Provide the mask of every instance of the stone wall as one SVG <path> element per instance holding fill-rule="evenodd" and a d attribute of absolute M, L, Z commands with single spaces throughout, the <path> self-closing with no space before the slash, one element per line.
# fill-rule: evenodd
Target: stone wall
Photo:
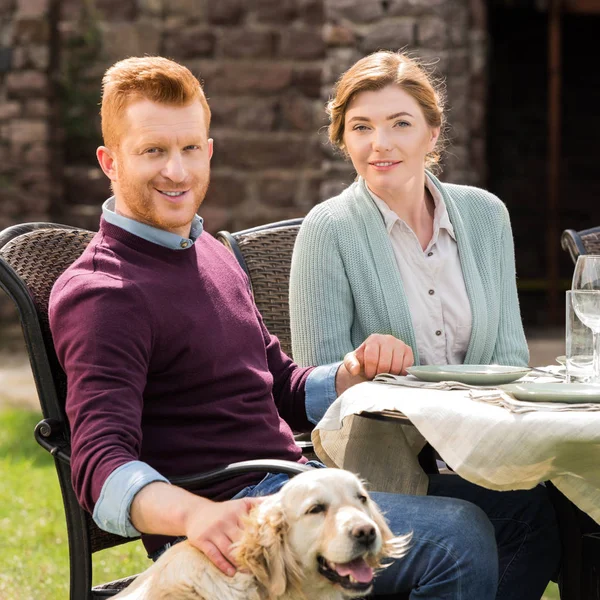
<path fill-rule="evenodd" d="M 66 87 L 70 100 L 66 107 L 65 143 L 66 167 L 64 220 L 92 227 L 97 222 L 99 202 L 109 193 L 106 180 L 95 164 L 94 151 L 99 142 L 99 125 L 96 113 L 101 73 L 116 60 L 131 55 L 162 54 L 185 64 L 202 80 L 212 111 L 211 135 L 214 139 L 215 152 L 212 163 L 210 190 L 202 210 L 209 232 L 224 228 L 236 230 L 265 222 L 304 215 L 318 198 L 322 175 L 323 152 L 316 133 L 322 117 L 321 92 L 322 66 L 326 50 L 322 35 L 323 5 L 321 0 L 220 0 L 216 2 L 204 0 L 98 0 L 85 8 L 73 0 L 63 12 L 61 27 L 64 52 L 62 78 L 75 85 Z"/>
<path fill-rule="evenodd" d="M 0 0 L 0 229 L 20 221 L 41 220 L 48 218 L 53 200 L 63 191 L 56 186 L 53 175 L 54 164 L 51 148 L 56 142 L 54 135 L 54 100 L 52 80 L 49 76 L 55 49 L 51 15 L 56 6 L 49 0 Z"/>
<path fill-rule="evenodd" d="M 56 39 L 52 17 L 57 5 L 50 0 L 0 0 L 0 230 L 17 222 L 48 220 L 53 202 L 63 193 L 60 183 L 55 177 L 58 155 L 51 152 L 56 147 L 56 105 L 53 82 L 49 74 L 56 57 Z M 0 322 L 16 321 L 16 310 L 3 296 L 0 300 Z"/>
<path fill-rule="evenodd" d="M 326 49 L 321 33 L 323 24 L 323 6 L 321 0 L 261 0 L 254 2 L 226 1 L 208 5 L 213 7 L 196 27 L 197 34 L 189 35 L 193 40 L 205 39 L 205 49 L 182 48 L 179 39 L 179 27 L 175 28 L 168 54 L 182 60 L 204 79 L 206 92 L 213 112 L 212 136 L 215 144 L 210 189 L 203 211 L 208 228 L 228 227 L 235 230 L 267 222 L 304 215 L 319 197 L 323 155 L 316 132 L 320 125 L 322 65 Z"/>
<path fill-rule="evenodd" d="M 213 114 L 211 132 L 215 145 L 211 185 L 202 212 L 209 232 L 225 228 L 233 231 L 271 221 L 302 216 L 316 203 L 338 191 L 355 177 L 350 166 L 326 142 L 324 106 L 336 78 L 359 57 L 376 50 L 405 48 L 430 62 L 436 74 L 447 81 L 451 143 L 445 162 L 444 179 L 476 184 L 485 182 L 486 31 L 485 0 L 0 0 L 0 228 L 18 222 L 49 219 L 92 229 L 97 227 L 101 202 L 110 194 L 107 180 L 96 164 L 95 149 L 101 142 L 98 106 L 102 74 L 112 63 L 127 56 L 148 54 L 169 56 L 187 65 L 203 81 Z"/>
<path fill-rule="evenodd" d="M 442 180 L 481 185 L 486 179 L 485 157 L 486 57 L 487 33 L 485 0 L 381 0 L 377 1 L 351 0 L 325 0 L 325 18 L 324 37 L 327 44 L 327 52 L 323 73 L 323 97 L 327 98 L 333 84 L 340 74 L 362 56 L 380 49 L 405 49 L 425 62 L 436 78 L 444 80 L 447 86 L 449 127 L 447 134 L 449 143 L 443 163 Z M 335 153 L 330 153 L 324 164 L 324 181 L 321 197 L 327 197 L 343 188 L 353 176 L 350 165 L 341 163 Z"/>
<path fill-rule="evenodd" d="M 130 55 L 161 54 L 185 63 L 203 80 L 213 113 L 212 135 L 215 140 L 211 187 L 203 210 L 208 230 L 238 229 L 265 222 L 303 215 L 310 207 L 352 180 L 352 168 L 333 152 L 326 142 L 324 105 L 333 84 L 341 72 L 361 56 L 375 50 L 406 48 L 430 62 L 437 75 L 447 80 L 451 145 L 445 163 L 444 179 L 473 183 L 485 181 L 485 52 L 486 34 L 484 0 L 0 0 L 0 176 L 3 189 L 0 222 L 3 226 L 12 222 L 50 217 L 84 227 L 96 227 L 101 200 L 109 194 L 108 182 L 95 163 L 95 149 L 100 141 L 98 104 L 102 72 L 116 60 Z"/>

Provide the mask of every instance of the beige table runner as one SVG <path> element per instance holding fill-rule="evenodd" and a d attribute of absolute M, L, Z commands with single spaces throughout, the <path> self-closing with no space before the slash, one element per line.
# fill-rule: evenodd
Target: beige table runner
<path fill-rule="evenodd" d="M 334 402 L 313 432 L 313 441 L 318 455 L 328 466 L 338 466 L 357 472 L 370 483 L 372 489 L 405 493 L 425 493 L 426 478 L 413 457 L 424 442 L 415 432 L 410 440 L 405 433 L 411 429 L 391 421 L 384 423 L 356 416 L 362 412 L 398 411 L 407 416 L 417 429 L 432 445 L 455 472 L 473 483 L 496 490 L 528 489 L 542 481 L 549 480 L 579 507 L 600 523 L 600 411 L 576 411 L 564 412 L 537 410 L 521 413 L 514 413 L 497 404 L 471 399 L 469 390 L 450 391 L 410 388 L 374 382 L 366 382 L 350 388 Z M 412 463 L 406 456 L 406 446 L 413 448 Z M 406 480 L 417 481 L 416 485 L 406 488 Z"/>

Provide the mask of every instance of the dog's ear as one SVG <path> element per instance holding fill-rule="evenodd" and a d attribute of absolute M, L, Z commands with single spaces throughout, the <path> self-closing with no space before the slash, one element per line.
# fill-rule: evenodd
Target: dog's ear
<path fill-rule="evenodd" d="M 260 506 L 253 510 L 245 520 L 243 536 L 236 546 L 236 557 L 240 566 L 250 571 L 258 581 L 260 595 L 266 599 L 277 599 L 287 591 L 299 588 L 301 573 L 299 565 L 286 541 L 288 526 L 280 503 L 274 498 L 269 498 Z"/>
<path fill-rule="evenodd" d="M 410 542 L 412 537 L 412 532 L 401 536 L 396 537 L 390 529 L 384 517 L 376 504 L 369 498 L 370 507 L 372 516 L 382 535 L 383 544 L 381 552 L 377 559 L 380 560 L 385 557 L 396 558 L 400 558 L 406 555 L 410 546 Z"/>

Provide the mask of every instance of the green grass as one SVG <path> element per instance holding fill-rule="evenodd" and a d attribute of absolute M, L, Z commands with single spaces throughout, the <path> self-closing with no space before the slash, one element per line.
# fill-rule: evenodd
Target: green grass
<path fill-rule="evenodd" d="M 0 412 L 0 600 L 64 600 L 68 598 L 69 567 L 68 562 L 67 536 L 61 497 L 53 460 L 33 439 L 33 429 L 41 417 L 38 413 L 9 409 Z M 141 542 L 136 542 L 94 554 L 94 584 L 139 572 L 150 565 Z M 547 590 L 544 600 L 559 600 L 556 587 L 553 583 Z"/>
<path fill-rule="evenodd" d="M 9 409 L 0 412 L 0 600 L 64 600 L 68 599 L 69 577 L 67 535 L 61 496 L 52 457 L 35 443 L 32 430 L 41 417 L 38 413 Z M 111 580 L 141 571 L 150 565 L 140 541 L 100 552 L 94 555 L 94 583 Z"/>

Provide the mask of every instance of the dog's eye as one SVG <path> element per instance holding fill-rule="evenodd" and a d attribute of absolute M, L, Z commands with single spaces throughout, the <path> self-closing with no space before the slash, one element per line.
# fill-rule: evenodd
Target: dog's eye
<path fill-rule="evenodd" d="M 326 511 L 326 507 L 325 504 L 319 503 L 310 507 L 306 512 L 306 514 L 316 514 L 321 513 Z"/>
<path fill-rule="evenodd" d="M 357 496 L 361 503 L 366 504 L 368 499 L 366 495 L 360 494 Z"/>

